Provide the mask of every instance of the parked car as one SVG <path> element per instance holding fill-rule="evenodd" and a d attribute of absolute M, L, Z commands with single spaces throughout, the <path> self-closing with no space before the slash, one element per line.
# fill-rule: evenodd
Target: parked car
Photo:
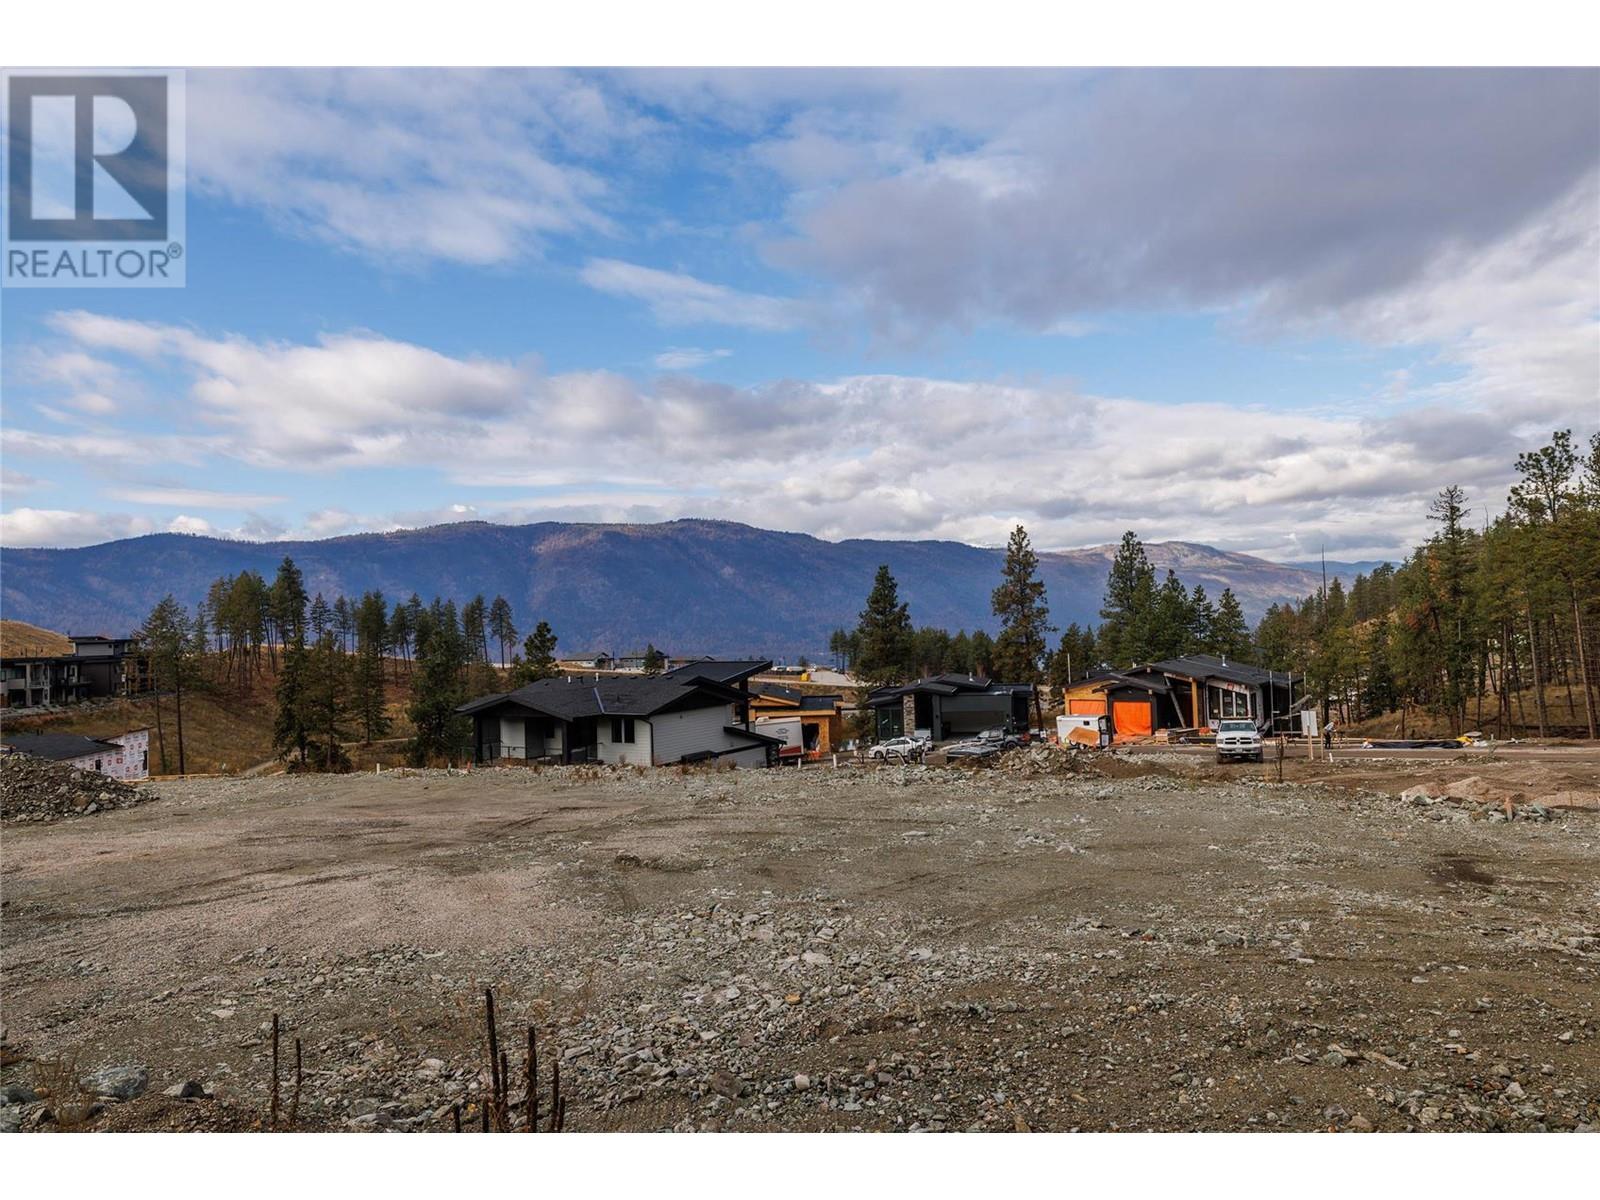
<path fill-rule="evenodd" d="M 991 744 L 1001 749 L 1006 750 L 1018 748 L 1022 743 L 1017 736 L 1000 727 L 996 727 L 980 731 L 975 740 Z"/>
<path fill-rule="evenodd" d="M 962 759 L 985 759 L 999 755 L 1004 747 L 1000 742 L 980 736 L 947 746 L 944 751 L 947 760 Z"/>
<path fill-rule="evenodd" d="M 1219 764 L 1234 758 L 1264 762 L 1263 742 L 1253 719 L 1225 719 L 1220 722 L 1216 737 L 1216 760 Z"/>
<path fill-rule="evenodd" d="M 886 761 L 921 761 L 926 752 L 927 746 L 925 742 L 915 737 L 903 736 L 886 740 L 871 747 L 868 751 L 868 757 L 873 760 Z"/>

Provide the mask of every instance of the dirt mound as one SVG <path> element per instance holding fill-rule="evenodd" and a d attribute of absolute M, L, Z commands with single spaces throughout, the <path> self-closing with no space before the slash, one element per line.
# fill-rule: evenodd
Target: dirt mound
<path fill-rule="evenodd" d="M 151 794 L 101 774 L 14 752 L 0 758 L 0 819 L 9 822 L 40 822 L 129 807 L 151 798 Z"/>

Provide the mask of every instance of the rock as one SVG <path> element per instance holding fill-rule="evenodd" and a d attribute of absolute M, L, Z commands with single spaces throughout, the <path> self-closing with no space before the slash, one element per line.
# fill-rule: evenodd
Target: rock
<path fill-rule="evenodd" d="M 1560 1043 L 1565 1044 L 1571 1044 L 1575 1038 L 1571 1031 L 1564 1031 L 1556 1036 L 1556 1040 Z"/>
<path fill-rule="evenodd" d="M 0 1086 L 0 1105 L 7 1106 L 26 1104 L 35 1102 L 38 1098 L 36 1092 L 26 1085 L 17 1083 Z"/>
<path fill-rule="evenodd" d="M 808 1091 L 811 1085 L 811 1081 L 808 1075 L 803 1073 L 798 1073 L 793 1078 L 792 1082 L 794 1089 L 799 1092 Z"/>
<path fill-rule="evenodd" d="M 1372 1132 L 1374 1128 L 1373 1124 L 1361 1114 L 1357 1114 L 1350 1119 L 1348 1123 L 1348 1128 L 1356 1132 Z"/>
<path fill-rule="evenodd" d="M 736 1075 L 729 1071 L 722 1069 L 713 1072 L 707 1081 L 713 1091 L 731 1100 L 737 1099 L 744 1094 L 747 1085 Z"/>
<path fill-rule="evenodd" d="M 831 965 L 833 959 L 827 954 L 821 951 L 807 950 L 801 956 L 802 963 L 812 966 L 822 966 Z"/>
<path fill-rule="evenodd" d="M 203 1085 L 196 1081 L 191 1080 L 180 1084 L 175 1084 L 163 1090 L 163 1095 L 178 1099 L 200 1099 L 209 1098 Z"/>
<path fill-rule="evenodd" d="M 0 1108 L 0 1133 L 13 1133 L 20 1132 L 22 1127 L 22 1109 L 18 1106 L 5 1106 Z"/>
<path fill-rule="evenodd" d="M 149 1077 L 148 1071 L 143 1065 L 122 1065 L 105 1067 L 82 1078 L 80 1083 L 84 1090 L 93 1095 L 119 1100 L 131 1100 L 143 1094 L 148 1087 Z"/>
<path fill-rule="evenodd" d="M 1517 1082 L 1514 1080 L 1507 1084 L 1503 1091 L 1504 1098 L 1517 1100 L 1525 1098 L 1526 1094 L 1525 1089 Z"/>

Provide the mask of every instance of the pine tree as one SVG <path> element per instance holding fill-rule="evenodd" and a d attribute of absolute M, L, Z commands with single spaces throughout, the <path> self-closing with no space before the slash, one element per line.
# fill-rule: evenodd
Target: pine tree
<path fill-rule="evenodd" d="M 306 644 L 306 594 L 303 577 L 291 558 L 285 557 L 272 586 L 271 599 L 273 618 L 283 643 L 283 659 L 277 682 L 273 744 L 280 757 L 286 757 L 292 751 L 297 752 L 301 763 L 306 762 L 310 731 L 306 723 L 306 691 L 309 681 Z"/>
<path fill-rule="evenodd" d="M 652 644 L 648 644 L 644 655 L 643 664 L 643 670 L 646 675 L 655 676 L 661 674 L 666 665 L 666 656 Z"/>
<path fill-rule="evenodd" d="M 1049 651 L 1048 636 L 1057 629 L 1050 623 L 1045 585 L 1038 576 L 1038 558 L 1024 527 L 1019 524 L 1010 534 L 1000 585 L 992 592 L 991 607 L 993 614 L 1001 619 L 1002 629 L 995 642 L 996 670 L 1006 682 L 1031 684 L 1033 688 L 1036 717 L 1042 721 L 1042 698 L 1040 692 L 1046 660 Z"/>
<path fill-rule="evenodd" d="M 886 564 L 879 566 L 865 606 L 860 615 L 857 632 L 860 640 L 855 666 L 856 676 L 872 690 L 904 682 L 908 673 L 912 651 L 912 628 L 907 604 L 900 602 L 897 583 Z"/>
<path fill-rule="evenodd" d="M 490 632 L 498 642 L 500 647 L 500 662 L 503 666 L 508 661 L 507 657 L 510 647 L 516 640 L 518 632 L 514 624 L 511 606 L 504 596 L 497 595 L 491 605 L 489 611 L 489 624 Z"/>
<path fill-rule="evenodd" d="M 350 763 L 341 743 L 349 737 L 349 725 L 352 707 L 351 682 L 347 669 L 347 656 L 341 651 L 336 630 L 330 626 L 326 628 L 304 655 L 307 679 L 303 694 L 302 717 L 307 738 L 306 759 L 317 771 L 334 772 L 349 770 Z"/>
<path fill-rule="evenodd" d="M 1251 654 L 1251 636 L 1241 606 L 1231 588 L 1224 588 L 1218 600 L 1215 615 L 1211 624 L 1211 634 L 1207 647 L 1210 652 L 1226 659 L 1237 661 L 1247 660 Z M 1286 661 L 1269 664 L 1276 669 L 1289 669 L 1289 652 L 1285 646 L 1283 656 Z"/>
<path fill-rule="evenodd" d="M 516 687 L 548 678 L 553 678 L 559 673 L 556 665 L 555 654 L 558 639 L 547 622 L 540 621 L 533 632 L 525 639 L 522 658 L 513 664 L 512 685 Z"/>
<path fill-rule="evenodd" d="M 420 766 L 440 760 L 453 761 L 470 742 L 470 721 L 455 711 L 466 699 L 463 683 L 464 668 L 474 653 L 461 631 L 453 602 L 435 601 L 418 625 L 417 667 L 412 680 L 412 697 L 408 710 L 415 732 L 408 753 L 413 764 Z"/>
<path fill-rule="evenodd" d="M 169 770 L 159 705 L 162 692 L 171 690 L 175 701 L 178 774 L 186 774 L 185 741 L 183 723 L 183 694 L 185 685 L 192 682 L 196 670 L 197 644 L 203 645 L 203 635 L 197 640 L 188 611 L 169 593 L 153 609 L 134 638 L 149 665 L 152 687 L 156 690 L 158 751 L 163 773 Z"/>
<path fill-rule="evenodd" d="M 1101 657 L 1118 667 L 1126 667 L 1136 662 L 1147 661 L 1152 657 L 1150 636 L 1155 597 L 1154 571 L 1149 563 L 1142 543 L 1132 530 L 1124 534 L 1110 568 L 1100 615 L 1103 623 L 1100 628 Z"/>

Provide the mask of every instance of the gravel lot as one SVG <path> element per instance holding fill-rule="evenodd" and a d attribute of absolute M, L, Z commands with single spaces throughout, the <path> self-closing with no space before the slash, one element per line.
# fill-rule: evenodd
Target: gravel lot
<path fill-rule="evenodd" d="M 473 1121 L 486 1078 L 481 988 L 495 988 L 502 1037 L 515 1049 L 533 1020 L 546 1064 L 559 1054 L 570 1129 L 1030 1130 L 1109 1129 L 1576 1129 L 1600 1125 L 1600 815 L 1588 810 L 1507 822 L 1466 806 L 1401 801 L 1375 767 L 1346 784 L 1262 783 L 1260 767 L 1218 768 L 1184 755 L 1142 754 L 1109 762 L 1105 775 L 929 767 L 681 774 L 584 768 L 183 781 L 136 808 L 4 831 L 3 985 L 5 1124 L 25 1128 L 258 1129 L 267 1116 L 271 1013 L 305 1046 L 301 1128 L 450 1129 L 454 1103 Z M 144 1094 L 99 1105 L 70 1082 L 100 1068 L 146 1067 Z M 1559 783 L 1570 789 L 1597 775 L 1581 761 Z M 191 1080 L 206 1098 L 164 1096 Z"/>

